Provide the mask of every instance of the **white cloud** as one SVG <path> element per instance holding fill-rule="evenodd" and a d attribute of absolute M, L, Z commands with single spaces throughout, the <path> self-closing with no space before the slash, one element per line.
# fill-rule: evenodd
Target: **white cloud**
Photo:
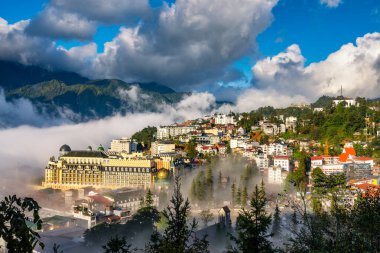
<path fill-rule="evenodd" d="M 58 46 L 50 39 L 42 37 L 29 35 L 25 31 L 31 20 L 23 20 L 10 25 L 6 20 L 0 18 L 0 59 L 14 61 L 29 65 L 41 65 L 50 68 L 63 69 L 71 71 L 80 71 L 88 66 L 90 61 L 96 56 L 97 52 L 95 43 L 91 43 L 81 46 L 74 47 L 69 50 Z"/>
<path fill-rule="evenodd" d="M 342 0 L 320 0 L 320 3 L 323 4 L 324 4 L 329 7 L 332 8 L 338 7 L 342 2 Z"/>
<path fill-rule="evenodd" d="M 97 28 L 96 22 L 87 19 L 83 17 L 76 13 L 67 12 L 63 10 L 54 7 L 48 6 L 35 18 L 31 20 L 30 24 L 27 28 L 26 31 L 32 35 L 40 36 L 45 37 L 49 37 L 55 39 L 71 39 L 86 40 L 90 40 L 95 33 Z"/>
<path fill-rule="evenodd" d="M 291 103 L 312 102 L 323 95 L 337 96 L 342 85 L 344 95 L 353 97 L 362 96 L 370 98 L 380 97 L 380 33 L 373 33 L 357 38 L 356 44 L 349 43 L 344 45 L 337 51 L 329 55 L 325 60 L 305 66 L 305 60 L 298 45 L 291 45 L 285 51 L 275 56 L 266 58 L 257 62 L 252 68 L 254 77 L 253 88 L 247 90 L 237 99 L 237 103 L 239 110 L 249 110 L 257 108 L 260 104 L 264 105 L 271 104 L 275 106 L 288 105 Z"/>
<path fill-rule="evenodd" d="M 241 0 L 237 2 L 226 0 L 199 1 L 195 0 L 179 0 L 171 6 L 165 5 L 158 15 L 158 20 L 141 24 L 135 27 L 122 27 L 119 34 L 110 42 L 105 44 L 104 53 L 100 54 L 86 73 L 91 76 L 116 77 L 127 81 L 136 80 L 153 81 L 171 85 L 172 87 L 208 83 L 212 82 L 229 72 L 228 66 L 236 60 L 247 54 L 254 54 L 256 47 L 255 40 L 257 35 L 269 25 L 272 19 L 271 9 L 276 5 L 277 0 Z"/>
<path fill-rule="evenodd" d="M 254 56 L 256 49 L 256 36 L 268 27 L 272 20 L 272 8 L 277 4 L 277 0 L 241 0 L 237 1 L 221 0 L 200 1 L 196 0 L 179 0 L 170 6 L 165 2 L 162 8 L 151 9 L 148 0 L 114 0 L 108 1 L 94 0 L 76 1 L 51 0 L 36 18 L 11 25 L 6 23 L 0 30 L 3 35 L 0 47 L 0 58 L 5 59 L 16 60 L 23 63 L 44 65 L 53 68 L 62 68 L 66 70 L 76 71 L 91 78 L 117 78 L 127 81 L 152 81 L 189 90 L 189 86 L 209 84 L 221 80 L 226 81 L 239 74 L 231 68 L 231 64 L 242 57 L 248 55 Z M 97 55 L 94 43 L 80 47 L 68 54 L 68 50 L 56 46 L 52 38 L 85 40 L 91 38 L 100 23 L 115 23 L 128 24 L 122 26 L 118 35 L 104 45 L 104 52 Z M 127 23 L 128 17 L 134 17 L 134 22 Z"/>
<path fill-rule="evenodd" d="M 106 0 L 108 1 L 100 0 L 51 0 L 50 5 L 62 10 L 69 12 L 75 13 L 90 20 L 108 24 L 128 24 L 137 22 L 142 18 L 151 16 L 151 11 L 148 0 Z"/>

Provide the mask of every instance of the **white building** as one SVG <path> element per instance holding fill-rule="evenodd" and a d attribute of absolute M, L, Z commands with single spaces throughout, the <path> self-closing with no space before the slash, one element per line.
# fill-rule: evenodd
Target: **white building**
<path fill-rule="evenodd" d="M 163 126 L 157 127 L 157 139 L 168 139 L 170 138 L 188 134 L 189 133 L 196 130 L 197 129 L 193 126 L 184 126 L 173 125 L 169 126 Z"/>
<path fill-rule="evenodd" d="M 337 97 L 337 98 L 333 100 L 333 103 L 336 107 L 339 104 L 344 102 L 345 104 L 346 109 L 347 107 L 356 106 L 358 105 L 356 101 L 354 99 L 350 98 L 346 98 L 342 96 L 341 96 Z"/>
<path fill-rule="evenodd" d="M 297 117 L 289 116 L 291 117 L 288 117 L 285 119 L 285 123 L 286 129 L 290 130 L 294 132 L 296 127 L 297 119 Z"/>
<path fill-rule="evenodd" d="M 287 171 L 289 171 L 289 160 L 288 156 L 275 156 L 273 160 L 274 162 L 274 167 L 279 167 Z"/>
<path fill-rule="evenodd" d="M 215 121 L 215 124 L 218 125 L 237 124 L 236 123 L 233 115 L 218 114 L 214 117 Z"/>
<path fill-rule="evenodd" d="M 125 152 L 129 154 L 137 151 L 137 142 L 131 140 L 131 139 L 124 137 L 120 139 L 115 139 L 111 141 L 111 146 L 109 149 L 109 151 L 114 152 L 119 152 L 117 153 Z"/>
<path fill-rule="evenodd" d="M 262 124 L 261 125 L 261 130 L 267 135 L 277 135 L 278 133 L 278 129 L 277 125 L 270 123 L 264 123 Z"/>
<path fill-rule="evenodd" d="M 287 172 L 286 172 L 280 167 L 274 166 L 272 166 L 268 168 L 268 184 L 275 184 L 279 185 L 283 184 L 283 183 L 286 178 Z"/>
<path fill-rule="evenodd" d="M 268 155 L 279 156 L 287 156 L 288 154 L 288 148 L 286 144 L 276 143 L 272 143 L 268 145 L 266 144 L 260 145 L 261 148 L 263 152 L 264 153 Z"/>
<path fill-rule="evenodd" d="M 261 155 L 257 155 L 256 159 L 255 157 L 256 164 L 259 169 L 264 169 L 269 167 L 269 160 L 266 154 L 259 154 Z"/>
<path fill-rule="evenodd" d="M 151 153 L 153 156 L 158 155 L 165 153 L 174 153 L 175 151 L 175 144 L 169 141 L 156 141 L 151 143 Z"/>
<path fill-rule="evenodd" d="M 230 140 L 230 147 L 231 149 L 240 148 L 246 148 L 247 146 L 247 142 L 249 142 L 249 138 L 245 138 L 241 137 L 239 138 L 235 138 Z"/>

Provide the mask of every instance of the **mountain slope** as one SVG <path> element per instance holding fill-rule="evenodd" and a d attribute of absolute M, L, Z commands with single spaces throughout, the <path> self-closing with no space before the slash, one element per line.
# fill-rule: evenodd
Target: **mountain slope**
<path fill-rule="evenodd" d="M 5 94 L 8 99 L 26 98 L 32 101 L 40 110 L 48 112 L 49 114 L 58 115 L 60 111 L 69 110 L 75 114 L 75 119 L 80 121 L 89 119 L 106 117 L 118 113 L 125 114 L 126 112 L 145 111 L 157 111 L 157 105 L 164 104 L 171 104 L 179 102 L 185 94 L 173 92 L 164 94 L 146 89 L 138 88 L 139 83 L 130 84 L 116 79 L 106 79 L 102 80 L 89 81 L 85 83 L 69 85 L 59 80 L 53 80 L 25 86 L 12 90 L 7 91 Z"/>
<path fill-rule="evenodd" d="M 88 81 L 88 79 L 76 73 L 63 71 L 50 71 L 46 69 L 36 66 L 28 66 L 17 63 L 6 61 L 0 61 L 0 86 L 5 90 L 9 90 L 21 87 L 25 85 L 28 85 L 51 80 L 54 79 L 62 81 L 68 84 L 82 83 Z"/>

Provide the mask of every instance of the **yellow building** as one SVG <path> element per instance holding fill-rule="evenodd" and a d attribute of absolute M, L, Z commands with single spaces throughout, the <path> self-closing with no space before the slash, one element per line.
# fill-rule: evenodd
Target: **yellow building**
<path fill-rule="evenodd" d="M 148 188 L 152 186 L 153 182 L 153 175 L 155 168 L 155 161 L 143 157 L 131 158 L 124 158 L 115 154 L 109 155 L 100 148 L 96 151 L 88 150 L 72 151 L 68 145 L 63 145 L 60 149 L 60 156 L 57 161 L 53 160 L 49 161 L 45 171 L 45 180 L 42 186 L 49 187 L 56 189 L 77 189 L 86 187 L 105 188 L 109 188 L 113 189 L 125 187 L 134 188 Z"/>

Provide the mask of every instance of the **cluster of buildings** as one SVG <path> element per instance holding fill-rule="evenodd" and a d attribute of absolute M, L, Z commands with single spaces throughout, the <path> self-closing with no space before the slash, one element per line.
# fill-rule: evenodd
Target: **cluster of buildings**
<path fill-rule="evenodd" d="M 372 185 L 376 185 L 380 174 L 379 175 L 380 170 L 379 166 L 376 166 L 373 157 L 357 156 L 356 152 L 352 143 L 346 143 L 343 149 L 341 154 L 336 156 L 325 154 L 326 155 L 312 156 L 311 159 L 311 173 L 315 168 L 320 168 L 325 175 L 329 175 L 341 173 L 344 173 L 349 181 L 347 182 L 351 185 L 357 186 L 361 184 L 368 184 L 370 181 Z M 351 182 L 355 182 L 354 184 Z"/>

